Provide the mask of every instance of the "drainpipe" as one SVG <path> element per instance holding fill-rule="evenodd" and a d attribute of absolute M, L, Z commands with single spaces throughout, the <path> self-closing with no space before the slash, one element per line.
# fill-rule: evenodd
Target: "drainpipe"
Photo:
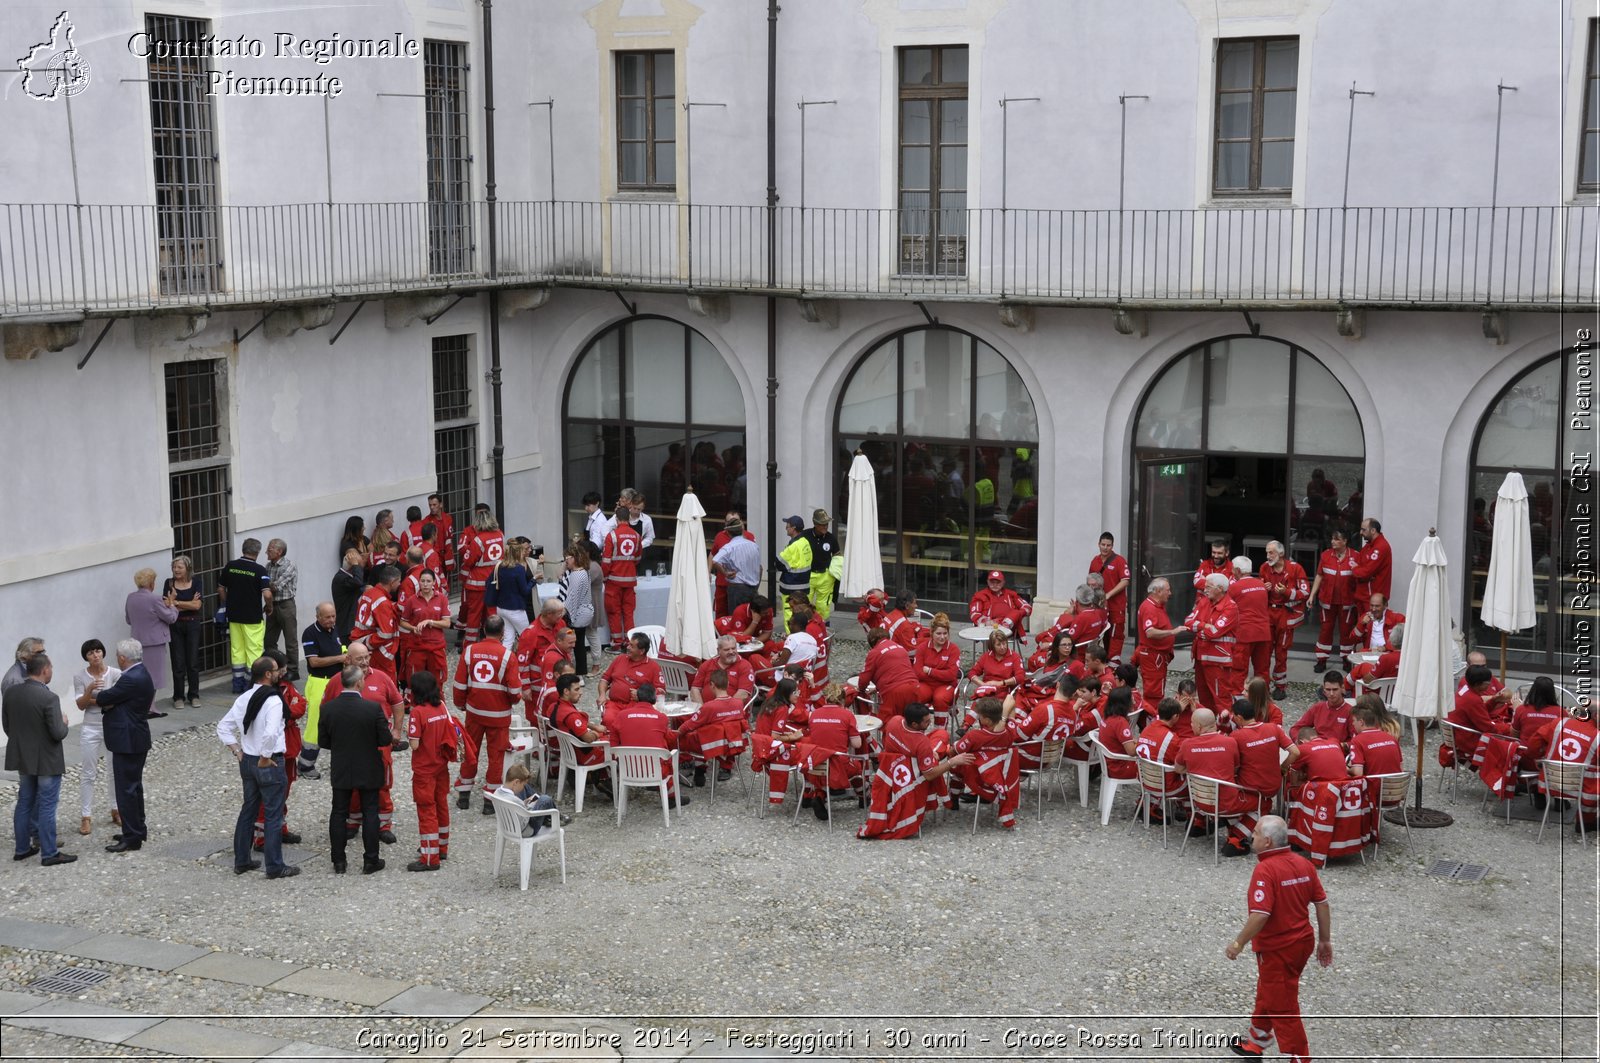
<path fill-rule="evenodd" d="M 485 168 L 486 237 L 488 258 L 487 277 L 493 283 L 497 278 L 498 231 L 496 184 L 494 78 L 492 22 L 492 0 L 481 0 L 484 60 Z M 489 327 L 490 369 L 488 375 L 491 389 L 493 441 L 491 455 L 495 515 L 502 527 L 509 527 L 506 511 L 503 474 L 504 454 L 500 330 L 500 291 L 496 285 L 489 292 Z"/>
<path fill-rule="evenodd" d="M 775 553 L 780 543 L 777 530 L 778 522 L 777 484 L 779 473 L 777 459 L 777 396 L 779 384 L 777 376 L 777 300 L 773 294 L 777 281 L 777 205 L 778 201 L 776 155 L 776 73 L 779 5 L 776 0 L 768 0 L 767 27 L 767 89 L 766 134 L 767 187 L 766 232 L 767 249 L 766 282 L 769 293 L 766 299 L 767 366 L 767 527 Z M 769 566 L 768 595 L 772 601 L 778 602 L 776 565 Z"/>

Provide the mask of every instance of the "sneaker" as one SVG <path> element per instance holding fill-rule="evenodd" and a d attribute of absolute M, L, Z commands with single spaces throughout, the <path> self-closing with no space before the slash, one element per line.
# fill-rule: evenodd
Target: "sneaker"
<path fill-rule="evenodd" d="M 171 708 L 174 710 L 179 710 L 186 707 L 185 702 L 181 699 L 174 696 L 171 700 Z"/>
<path fill-rule="evenodd" d="M 299 833 L 288 830 L 285 830 L 282 835 L 282 842 L 285 844 L 296 845 L 302 843 L 302 837 Z"/>
<path fill-rule="evenodd" d="M 379 841 L 385 844 L 397 844 L 397 838 L 392 830 L 381 830 L 379 834 Z"/>
<path fill-rule="evenodd" d="M 290 878 L 299 875 L 301 871 L 300 867 L 293 865 L 287 865 L 277 872 L 268 872 L 265 877 L 271 879 Z"/>
<path fill-rule="evenodd" d="M 187 704 L 188 708 L 193 709 L 202 707 L 203 703 L 199 697 L 192 697 L 188 699 Z"/>
<path fill-rule="evenodd" d="M 1229 1045 L 1232 1052 L 1236 1055 L 1257 1058 L 1263 1058 L 1264 1050 L 1253 1042 L 1246 1040 L 1242 1035 L 1235 1035 Z"/>
<path fill-rule="evenodd" d="M 470 793 L 466 791 L 460 791 L 457 797 L 457 810 L 464 810 L 470 809 Z"/>
<path fill-rule="evenodd" d="M 262 861 L 252 860 L 247 863 L 242 865 L 235 865 L 233 869 L 236 875 L 242 875 L 255 870 L 259 870 L 262 866 Z"/>
<path fill-rule="evenodd" d="M 307 768 L 299 768 L 297 765 L 297 778 L 312 780 L 320 780 L 321 774 L 315 767 Z"/>
<path fill-rule="evenodd" d="M 70 854 L 58 851 L 54 856 L 42 858 L 40 862 L 41 866 L 53 866 L 71 863 L 77 861 L 78 856 L 74 854 Z"/>
<path fill-rule="evenodd" d="M 562 812 L 559 816 L 559 822 L 562 827 L 570 825 L 573 821 L 573 816 Z"/>
<path fill-rule="evenodd" d="M 410 863 L 406 866 L 406 870 L 412 872 L 423 872 L 436 871 L 440 870 L 439 865 L 435 863 L 428 863 L 419 859 Z"/>

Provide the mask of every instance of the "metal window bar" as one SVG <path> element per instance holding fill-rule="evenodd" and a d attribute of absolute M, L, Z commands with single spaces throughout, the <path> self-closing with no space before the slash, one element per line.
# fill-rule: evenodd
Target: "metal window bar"
<path fill-rule="evenodd" d="M 452 516 L 458 534 L 471 525 L 474 507 L 477 503 L 477 440 L 478 424 L 474 423 L 435 429 L 435 467 L 438 489 L 445 508 Z"/>
<path fill-rule="evenodd" d="M 434 417 L 436 424 L 470 418 L 472 414 L 469 337 L 465 335 L 437 337 L 433 339 L 433 375 Z"/>
<path fill-rule="evenodd" d="M 229 664 L 226 637 L 207 621 L 217 609 L 216 576 L 231 559 L 231 496 L 230 469 L 226 463 L 213 466 L 183 469 L 170 474 L 171 520 L 174 538 L 173 554 L 189 556 L 202 590 L 200 669 L 204 671 L 225 667 Z"/>
<path fill-rule="evenodd" d="M 210 31 L 209 20 L 147 14 L 145 26 L 153 44 L 166 45 L 166 49 L 152 47 L 147 68 L 154 162 L 158 285 L 162 296 L 216 292 L 222 285 L 222 264 L 218 222 L 217 165 L 211 97 L 208 93 L 210 65 L 202 46 Z"/>
<path fill-rule="evenodd" d="M 424 87 L 427 166 L 429 271 L 432 275 L 457 275 L 472 272 L 474 254 L 470 170 L 471 161 L 468 120 L 466 44 L 428 39 L 424 52 Z"/>
<path fill-rule="evenodd" d="M 176 464 L 217 457 L 221 446 L 221 425 L 217 394 L 217 369 L 215 360 L 170 363 L 165 368 L 167 426 L 169 462 Z"/>

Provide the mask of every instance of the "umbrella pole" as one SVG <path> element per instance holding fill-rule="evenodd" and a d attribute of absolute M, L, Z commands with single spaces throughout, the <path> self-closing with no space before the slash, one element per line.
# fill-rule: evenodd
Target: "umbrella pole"
<path fill-rule="evenodd" d="M 1502 631 L 1500 637 L 1500 681 L 1503 686 L 1506 680 L 1507 662 L 1508 634 L 1506 631 Z"/>
<path fill-rule="evenodd" d="M 1386 821 L 1397 824 L 1405 824 L 1413 828 L 1435 828 L 1448 826 L 1453 823 L 1453 817 L 1444 812 L 1422 807 L 1424 781 L 1423 762 L 1426 723 L 1422 718 L 1416 718 L 1414 722 L 1416 729 L 1415 790 L 1415 806 L 1408 814 L 1402 809 L 1393 809 L 1383 814 Z"/>

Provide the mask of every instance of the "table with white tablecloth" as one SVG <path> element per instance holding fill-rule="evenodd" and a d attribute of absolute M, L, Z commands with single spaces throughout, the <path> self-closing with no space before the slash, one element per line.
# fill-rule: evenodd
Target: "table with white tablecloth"
<path fill-rule="evenodd" d="M 636 596 L 634 626 L 664 625 L 672 576 L 640 576 L 635 584 Z M 610 635 L 606 621 L 602 594 L 595 595 L 596 623 L 600 626 L 602 639 L 609 639 Z M 546 582 L 538 585 L 538 593 L 541 601 L 558 596 L 559 587 L 557 583 Z"/>

